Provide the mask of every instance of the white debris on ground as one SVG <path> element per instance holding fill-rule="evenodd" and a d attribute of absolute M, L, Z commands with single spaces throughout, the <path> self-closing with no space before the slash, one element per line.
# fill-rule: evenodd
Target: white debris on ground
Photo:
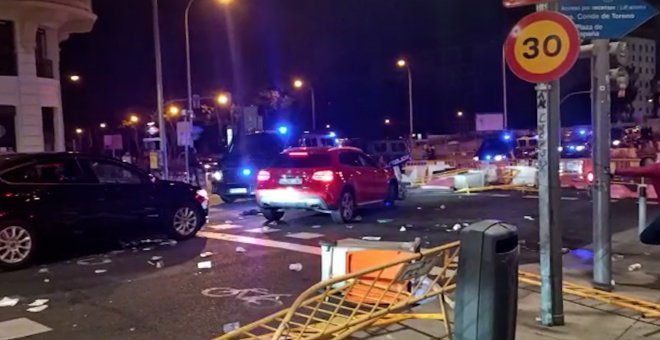
<path fill-rule="evenodd" d="M 417 210 L 421 210 L 424 208 L 421 207 L 417 207 Z"/>
<path fill-rule="evenodd" d="M 315 229 L 319 229 L 323 226 L 319 225 L 314 225 L 310 228 Z"/>
<path fill-rule="evenodd" d="M 358 216 L 354 218 L 354 221 L 359 222 L 363 220 L 362 216 Z"/>
<path fill-rule="evenodd" d="M 213 256 L 214 254 L 213 252 L 207 251 L 208 252 L 204 252 L 200 254 L 201 259 L 202 258 L 205 258 Z"/>
<path fill-rule="evenodd" d="M 164 258 L 161 256 L 152 256 L 150 260 L 148 262 L 149 264 L 154 266 L 159 269 L 164 267 L 164 262 L 162 259 Z"/>
<path fill-rule="evenodd" d="M 390 223 L 394 221 L 393 219 L 379 219 L 376 221 L 380 224 L 385 224 Z"/>
<path fill-rule="evenodd" d="M 400 230 L 398 231 L 403 232 L 407 231 L 407 228 L 405 226 L 401 226 Z"/>
<path fill-rule="evenodd" d="M 33 313 L 36 313 L 41 312 L 48 308 L 48 305 L 42 305 L 40 306 L 32 307 L 27 309 L 26 311 Z"/>
<path fill-rule="evenodd" d="M 38 273 L 42 274 L 45 273 L 49 273 L 49 269 L 47 268 L 43 268 L 39 269 Z"/>
<path fill-rule="evenodd" d="M 624 259 L 624 256 L 620 254 L 613 254 L 611 258 L 613 262 L 614 261 L 618 261 Z"/>
<path fill-rule="evenodd" d="M 199 269 L 208 269 L 212 268 L 212 262 L 210 261 L 201 261 L 203 262 L 198 262 L 197 267 Z"/>
<path fill-rule="evenodd" d="M 102 274 L 107 272 L 107 270 L 105 269 L 96 269 L 94 272 L 97 274 Z"/>
<path fill-rule="evenodd" d="M 457 223 L 452 227 L 453 232 L 454 231 L 458 231 L 462 229 L 464 227 L 461 224 Z"/>
<path fill-rule="evenodd" d="M 141 249 L 146 252 L 147 251 L 152 251 L 153 249 L 153 247 L 148 247 Z"/>
<path fill-rule="evenodd" d="M 166 245 L 173 246 L 177 245 L 178 242 L 175 240 L 168 240 L 163 242 L 162 242 L 158 245 L 164 246 Z"/>
<path fill-rule="evenodd" d="M 443 210 L 447 207 L 445 205 L 441 205 L 440 208 L 441 209 Z"/>
<path fill-rule="evenodd" d="M 239 322 L 232 322 L 234 323 L 230 323 L 223 325 L 222 330 L 223 328 L 223 333 L 229 333 L 240 328 L 241 327 Z"/>
<path fill-rule="evenodd" d="M 12 307 L 16 305 L 19 301 L 19 298 L 3 297 L 4 298 L 0 299 L 0 307 Z"/>
<path fill-rule="evenodd" d="M 348 229 L 353 229 L 353 225 L 346 225 L 345 227 Z"/>
<path fill-rule="evenodd" d="M 36 300 L 29 304 L 27 305 L 30 307 L 35 307 L 44 305 L 48 303 L 49 301 L 49 299 L 36 299 Z"/>
<path fill-rule="evenodd" d="M 49 283 L 50 281 L 50 279 L 44 279 L 43 282 L 45 283 Z"/>
<path fill-rule="evenodd" d="M 379 241 L 383 238 L 375 236 L 374 236 L 366 236 L 362 237 L 362 240 L 369 241 Z"/>
<path fill-rule="evenodd" d="M 292 271 L 298 272 L 302 271 L 303 267 L 304 266 L 300 263 L 294 263 L 289 265 L 289 270 Z"/>
<path fill-rule="evenodd" d="M 535 219 L 531 216 L 524 216 L 524 219 L 527 220 L 531 221 L 535 221 Z"/>
<path fill-rule="evenodd" d="M 642 265 L 638 263 L 636 263 L 629 266 L 628 269 L 630 272 L 637 271 L 641 269 L 642 269 Z"/>
<path fill-rule="evenodd" d="M 235 251 L 237 252 L 235 253 L 245 253 L 248 251 L 245 248 L 241 247 L 236 247 Z"/>

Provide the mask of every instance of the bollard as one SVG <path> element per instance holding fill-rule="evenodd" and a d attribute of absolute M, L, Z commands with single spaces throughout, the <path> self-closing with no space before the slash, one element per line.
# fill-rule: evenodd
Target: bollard
<path fill-rule="evenodd" d="M 647 226 L 647 218 L 646 220 L 647 212 L 647 188 L 645 184 L 641 184 L 638 188 L 638 231 L 640 236 L 642 235 Z"/>
<path fill-rule="evenodd" d="M 457 276 L 457 285 L 455 305 L 455 340 L 504 340 L 515 339 L 517 308 L 519 248 L 517 227 L 492 220 L 486 220 L 474 224 L 464 229 L 461 233 L 461 247 L 459 255 L 459 264 Z"/>

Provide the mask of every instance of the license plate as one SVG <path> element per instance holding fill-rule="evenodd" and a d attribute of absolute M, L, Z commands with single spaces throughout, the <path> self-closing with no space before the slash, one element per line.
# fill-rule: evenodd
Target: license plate
<path fill-rule="evenodd" d="M 301 185 L 302 183 L 302 179 L 298 177 L 294 178 L 282 178 L 279 180 L 279 184 L 284 185 Z"/>
<path fill-rule="evenodd" d="M 248 189 L 246 188 L 231 188 L 230 190 L 229 188 L 229 193 L 232 194 L 246 194 L 248 193 Z"/>

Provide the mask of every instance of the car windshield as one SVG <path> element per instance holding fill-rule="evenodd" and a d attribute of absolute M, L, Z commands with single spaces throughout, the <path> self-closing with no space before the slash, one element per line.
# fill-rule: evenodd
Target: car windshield
<path fill-rule="evenodd" d="M 230 150 L 227 156 L 227 160 L 234 161 L 242 159 L 254 159 L 262 157 L 270 157 L 279 154 L 284 149 L 285 145 L 284 141 L 278 135 L 263 133 L 265 134 L 255 134 L 246 136 L 238 139 L 231 145 Z"/>
<path fill-rule="evenodd" d="M 303 152 L 299 153 L 291 152 L 293 153 L 284 153 L 279 156 L 274 164 L 274 167 L 281 168 L 314 168 L 330 166 L 331 164 L 331 159 L 330 155 L 325 153 L 321 154 L 317 153 L 308 154 Z"/>

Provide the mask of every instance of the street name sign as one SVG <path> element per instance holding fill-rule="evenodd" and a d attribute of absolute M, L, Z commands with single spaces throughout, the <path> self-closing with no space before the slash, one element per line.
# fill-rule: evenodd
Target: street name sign
<path fill-rule="evenodd" d="M 658 14 L 658 10 L 644 0 L 560 0 L 560 12 L 570 17 L 578 28 L 581 38 L 586 39 L 621 39 L 653 17 Z"/>
<path fill-rule="evenodd" d="M 532 83 L 546 82 L 559 79 L 573 67 L 578 58 L 580 50 L 580 38 L 576 27 L 568 17 L 560 13 L 551 11 L 543 11 L 531 14 L 523 18 L 511 31 L 505 42 L 505 55 L 507 63 L 514 74 L 520 78 Z"/>
<path fill-rule="evenodd" d="M 503 0 L 503 3 L 504 7 L 509 8 L 521 7 L 523 6 L 534 5 L 551 1 L 552 0 Z"/>

